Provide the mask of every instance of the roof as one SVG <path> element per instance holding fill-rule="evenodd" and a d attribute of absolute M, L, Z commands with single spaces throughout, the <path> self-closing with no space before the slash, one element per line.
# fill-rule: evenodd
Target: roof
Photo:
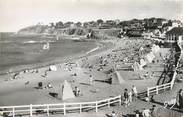
<path fill-rule="evenodd" d="M 172 29 L 169 31 L 165 33 L 167 34 L 172 34 L 183 35 L 183 27 L 176 27 Z"/>

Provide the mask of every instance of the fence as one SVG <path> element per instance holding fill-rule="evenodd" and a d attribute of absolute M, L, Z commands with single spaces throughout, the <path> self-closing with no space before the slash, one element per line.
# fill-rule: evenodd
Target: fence
<path fill-rule="evenodd" d="M 159 93 L 167 90 L 171 90 L 172 88 L 172 83 L 170 82 L 171 83 L 162 84 L 164 85 L 159 85 L 154 87 L 150 87 L 150 89 L 148 86 L 147 91 L 147 95 L 148 97 L 155 94 L 159 94 Z"/>
<path fill-rule="evenodd" d="M 147 91 L 147 95 L 148 97 L 155 94 L 159 94 L 160 92 L 168 90 L 172 90 L 172 89 L 174 85 L 177 73 L 176 71 L 179 65 L 181 59 L 182 53 L 183 55 L 182 51 L 183 50 L 181 50 L 179 58 L 177 63 L 176 64 L 175 70 L 171 81 L 172 82 L 164 84 L 149 88 L 148 86 Z"/>
<path fill-rule="evenodd" d="M 90 102 L 73 103 L 69 103 L 53 104 L 48 104 L 32 105 L 33 104 L 29 105 L 13 106 L 4 106 L 0 107 L 1 110 L 0 113 L 3 115 L 15 117 L 16 116 L 20 116 L 25 115 L 23 116 L 29 115 L 31 117 L 35 114 L 47 114 L 48 117 L 51 114 L 49 113 L 56 114 L 62 114 L 66 115 L 66 113 L 74 112 L 78 112 L 80 113 L 84 111 L 87 111 L 95 109 L 96 112 L 98 112 L 98 109 L 101 107 L 107 106 L 110 107 L 110 105 L 115 103 L 119 103 L 120 106 L 121 104 L 121 95 L 114 97 L 98 101 Z"/>

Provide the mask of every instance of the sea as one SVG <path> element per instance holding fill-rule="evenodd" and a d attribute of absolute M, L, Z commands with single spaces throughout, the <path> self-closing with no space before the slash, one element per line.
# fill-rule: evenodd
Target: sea
<path fill-rule="evenodd" d="M 2 74 L 8 72 L 17 71 L 21 69 L 23 69 L 42 66 L 47 64 L 51 64 L 62 60 L 74 58 L 72 57 L 77 56 L 86 53 L 97 47 L 97 45 L 95 41 L 78 41 L 66 38 L 63 38 L 58 40 L 53 36 L 33 35 L 18 35 L 14 33 L 0 33 L 0 74 Z M 43 49 L 43 46 L 48 43 L 49 43 L 49 48 L 47 49 Z"/>

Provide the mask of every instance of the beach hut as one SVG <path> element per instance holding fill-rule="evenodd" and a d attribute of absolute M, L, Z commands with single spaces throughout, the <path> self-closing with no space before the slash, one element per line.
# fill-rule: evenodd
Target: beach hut
<path fill-rule="evenodd" d="M 132 67 L 134 71 L 143 70 L 142 66 L 137 62 L 133 62 L 135 63 L 132 65 Z"/>
<path fill-rule="evenodd" d="M 71 85 L 65 80 L 62 88 L 62 100 L 70 99 L 71 98 L 75 98 L 75 96 L 72 89 Z"/>
<path fill-rule="evenodd" d="M 145 56 L 147 57 L 145 57 L 147 62 L 152 63 L 152 62 L 155 57 L 156 56 L 152 53 L 154 52 L 150 52 L 150 53 Z"/>
<path fill-rule="evenodd" d="M 51 65 L 49 68 L 49 71 L 57 71 L 57 67 L 55 65 Z"/>
<path fill-rule="evenodd" d="M 143 67 L 148 64 L 146 62 L 144 59 L 140 59 L 140 66 Z"/>
<path fill-rule="evenodd" d="M 118 71 L 115 71 L 114 73 L 114 77 L 112 79 L 112 84 L 121 84 L 125 82 L 125 81 L 121 75 Z"/>

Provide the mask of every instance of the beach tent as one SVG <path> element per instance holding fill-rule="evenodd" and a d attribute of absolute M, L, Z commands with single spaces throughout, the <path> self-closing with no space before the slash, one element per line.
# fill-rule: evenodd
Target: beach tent
<path fill-rule="evenodd" d="M 114 73 L 114 77 L 112 79 L 112 84 L 121 84 L 125 82 L 122 76 L 121 75 L 118 71 L 115 71 Z"/>
<path fill-rule="evenodd" d="M 154 53 L 157 53 L 160 49 L 161 48 L 157 45 L 153 44 L 152 49 L 151 47 L 151 51 Z"/>
<path fill-rule="evenodd" d="M 137 62 L 133 62 L 135 63 L 132 65 L 132 67 L 134 71 L 143 70 L 142 66 Z"/>
<path fill-rule="evenodd" d="M 57 67 L 55 65 L 51 65 L 49 68 L 50 71 L 57 71 Z"/>
<path fill-rule="evenodd" d="M 142 67 L 146 65 L 147 64 L 145 60 L 144 59 L 140 59 L 140 66 Z"/>
<path fill-rule="evenodd" d="M 151 63 L 155 57 L 156 56 L 152 53 L 154 52 L 149 52 L 151 53 L 147 54 L 145 58 L 146 58 L 147 62 Z"/>
<path fill-rule="evenodd" d="M 65 80 L 62 88 L 62 100 L 70 99 L 71 98 L 75 98 L 75 96 L 72 89 L 71 85 Z"/>

